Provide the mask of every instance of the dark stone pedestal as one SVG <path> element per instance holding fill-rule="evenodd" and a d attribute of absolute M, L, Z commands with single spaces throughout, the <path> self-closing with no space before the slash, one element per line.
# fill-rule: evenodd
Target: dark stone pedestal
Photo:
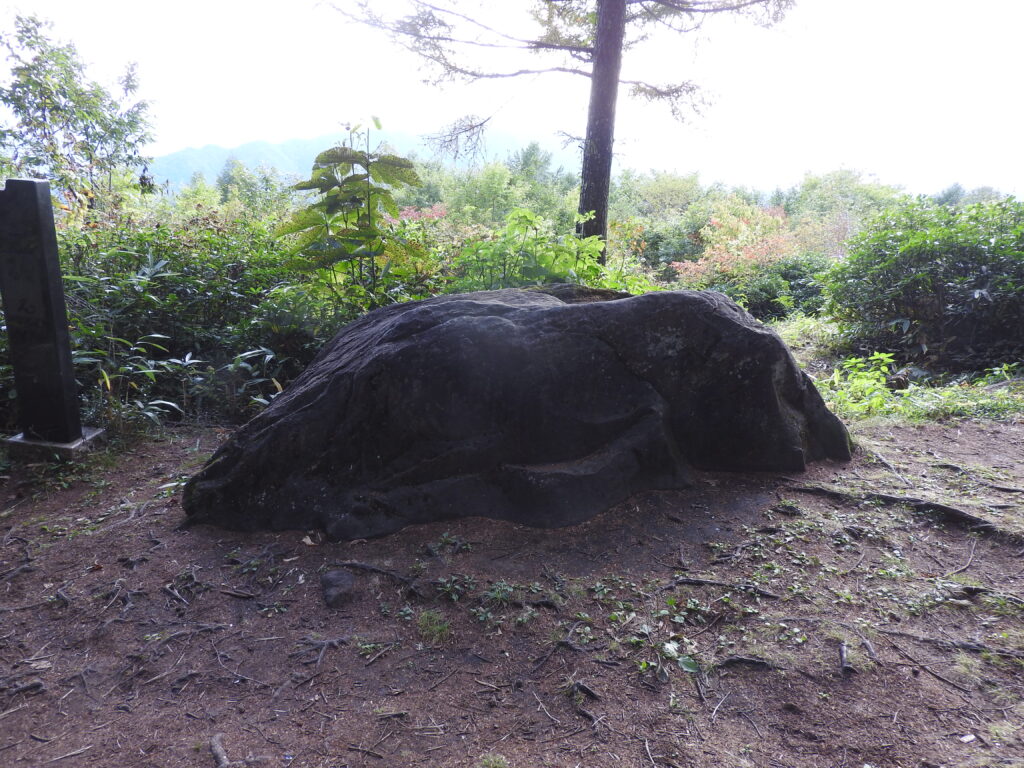
<path fill-rule="evenodd" d="M 70 442 L 55 442 L 29 439 L 25 438 L 24 433 L 20 433 L 10 438 L 5 438 L 1 441 L 7 447 L 9 455 L 12 459 L 24 461 L 50 461 L 56 459 L 67 461 L 74 460 L 95 447 L 101 442 L 105 431 L 99 428 L 82 427 L 82 437 Z"/>
<path fill-rule="evenodd" d="M 55 456 L 70 460 L 93 441 L 102 430 L 82 428 L 70 347 L 70 342 L 49 186 L 45 181 L 11 179 L 0 194 L 0 290 L 17 399 L 19 435 L 6 441 L 14 457 L 30 456 L 44 460 Z"/>

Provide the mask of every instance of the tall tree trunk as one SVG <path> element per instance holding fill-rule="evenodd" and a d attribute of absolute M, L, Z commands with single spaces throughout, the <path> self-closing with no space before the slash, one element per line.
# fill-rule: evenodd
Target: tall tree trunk
<path fill-rule="evenodd" d="M 582 215 L 594 210 L 594 218 L 579 225 L 577 231 L 580 237 L 598 235 L 607 240 L 607 214 L 613 152 L 615 114 L 625 28 L 626 0 L 597 0 L 597 24 L 591 81 L 591 93 L 589 105 L 587 129 L 583 155 L 580 203 L 579 211 Z"/>

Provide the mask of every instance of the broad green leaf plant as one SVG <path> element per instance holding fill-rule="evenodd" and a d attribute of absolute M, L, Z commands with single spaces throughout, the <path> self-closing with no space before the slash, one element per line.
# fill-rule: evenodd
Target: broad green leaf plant
<path fill-rule="evenodd" d="M 340 314 L 351 315 L 396 301 L 416 298 L 415 277 L 405 267 L 418 256 L 415 245 L 401 237 L 398 225 L 399 208 L 393 194 L 400 188 L 420 185 L 420 180 L 411 161 L 383 151 L 370 149 L 370 133 L 355 128 L 350 131 L 348 144 L 334 147 L 319 154 L 315 160 L 310 177 L 294 186 L 295 191 L 313 193 L 313 202 L 295 213 L 291 219 L 277 229 L 276 235 L 290 239 L 288 266 L 310 274 L 316 286 L 328 296 Z"/>

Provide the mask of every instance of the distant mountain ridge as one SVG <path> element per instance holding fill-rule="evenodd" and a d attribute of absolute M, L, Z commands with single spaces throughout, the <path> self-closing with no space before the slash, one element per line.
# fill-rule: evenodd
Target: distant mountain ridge
<path fill-rule="evenodd" d="M 207 183 L 214 183 L 227 161 L 233 157 L 251 169 L 262 167 L 275 169 L 284 177 L 305 178 L 309 176 L 313 161 L 319 153 L 348 139 L 348 133 L 339 132 L 306 139 L 293 139 L 278 143 L 255 141 L 233 148 L 210 145 L 199 148 L 189 148 L 156 158 L 150 164 L 149 169 L 155 180 L 161 186 L 167 183 L 172 191 L 188 185 L 197 172 L 206 178 Z M 381 143 L 389 144 L 397 154 L 422 158 L 432 155 L 421 137 L 395 131 L 377 131 L 371 135 L 371 145 L 375 147 Z M 502 161 L 534 139 L 489 133 L 485 139 L 488 159 Z M 550 140 L 540 142 L 546 151 L 552 152 L 554 164 L 576 170 L 580 164 L 575 152 L 558 147 L 543 146 Z"/>
<path fill-rule="evenodd" d="M 150 165 L 150 171 L 158 184 L 169 183 L 172 190 L 188 185 L 196 173 L 203 175 L 208 183 L 213 183 L 229 159 L 234 158 L 253 170 L 260 167 L 273 168 L 286 177 L 307 178 L 317 154 L 347 139 L 349 134 L 340 132 L 307 139 L 293 139 L 278 143 L 255 141 L 233 148 L 210 145 L 199 148 L 189 148 L 156 158 Z M 371 137 L 373 146 L 385 141 L 401 154 L 422 153 L 422 140 L 411 135 L 382 131 Z"/>

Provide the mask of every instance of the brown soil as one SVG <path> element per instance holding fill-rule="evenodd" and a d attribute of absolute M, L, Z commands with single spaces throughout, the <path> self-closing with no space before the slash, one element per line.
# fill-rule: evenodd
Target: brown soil
<path fill-rule="evenodd" d="M 859 454 L 850 465 L 818 465 L 802 477 L 705 475 L 692 491 L 645 494 L 573 529 L 535 530 L 479 518 L 419 527 L 377 540 L 332 544 L 307 531 L 252 535 L 207 528 L 180 530 L 179 483 L 207 457 L 225 431 L 184 428 L 71 468 L 12 467 L 0 500 L 0 764 L 11 766 L 484 766 L 915 766 L 1024 766 L 1024 424 L 953 422 L 942 425 L 861 427 Z M 340 609 L 325 607 L 319 576 L 342 562 L 363 564 L 341 568 L 354 576 L 354 590 Z M 871 492 L 942 502 L 994 523 L 982 532 L 942 507 L 900 504 Z M 800 487 L 840 489 L 847 496 L 824 496 Z"/>

